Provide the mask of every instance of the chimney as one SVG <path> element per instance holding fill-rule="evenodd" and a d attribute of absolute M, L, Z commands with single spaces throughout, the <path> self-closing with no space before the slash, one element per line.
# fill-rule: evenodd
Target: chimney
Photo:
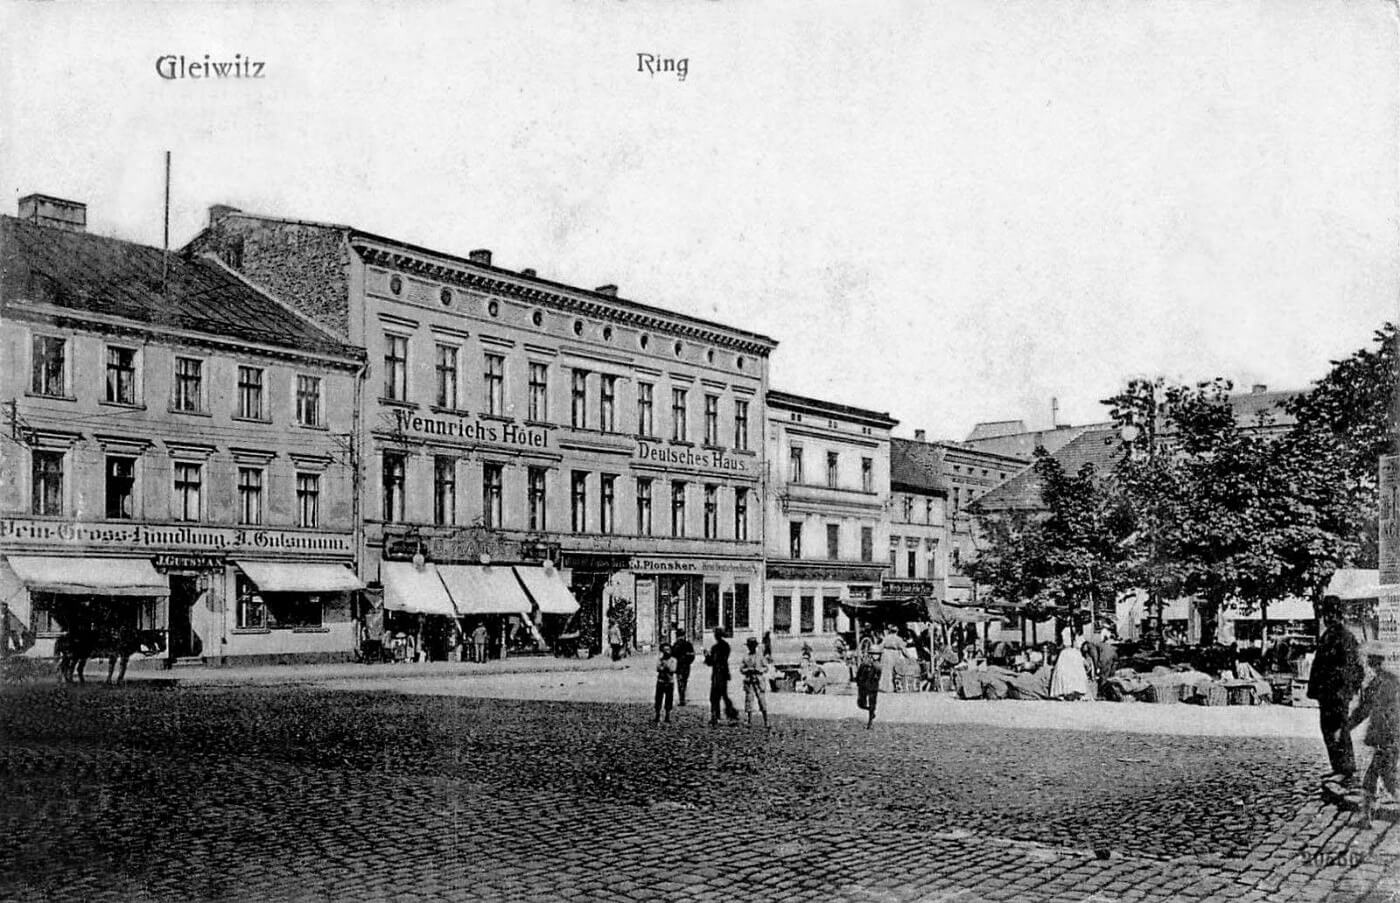
<path fill-rule="evenodd" d="M 923 429 L 916 429 L 914 432 L 914 439 L 918 442 L 926 442 L 926 431 Z"/>
<path fill-rule="evenodd" d="M 39 225 L 79 232 L 86 232 L 86 204 L 36 193 L 21 198 L 18 202 L 18 218 Z"/>
<path fill-rule="evenodd" d="M 469 252 L 469 258 L 471 262 L 487 266 L 490 266 L 492 262 L 492 252 L 488 249 L 477 249 Z"/>
<path fill-rule="evenodd" d="M 534 278 L 537 274 L 535 268 L 525 268 L 520 271 L 523 276 Z"/>
<path fill-rule="evenodd" d="M 238 208 L 223 204 L 217 204 L 209 206 L 209 224 L 212 228 L 217 222 L 229 214 L 243 212 Z"/>
<path fill-rule="evenodd" d="M 606 284 L 596 288 L 594 292 L 612 297 L 616 297 L 618 293 L 618 286 L 614 284 Z"/>
<path fill-rule="evenodd" d="M 1051 403 L 1051 426 L 1053 430 L 1058 427 L 1058 398 L 1052 396 Z"/>
<path fill-rule="evenodd" d="M 1267 392 L 1268 388 L 1266 384 L 1254 384 L 1251 390 L 1251 394 L 1263 394 Z"/>

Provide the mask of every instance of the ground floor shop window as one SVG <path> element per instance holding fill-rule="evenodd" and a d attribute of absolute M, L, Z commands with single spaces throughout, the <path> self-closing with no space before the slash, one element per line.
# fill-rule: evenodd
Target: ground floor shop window
<path fill-rule="evenodd" d="M 775 595 L 774 599 L 773 620 L 773 633 L 790 634 L 792 630 L 792 616 L 791 597 L 785 595 L 779 596 Z"/>
<path fill-rule="evenodd" d="M 37 592 L 32 594 L 34 632 L 41 636 L 62 634 L 78 623 L 128 624 L 138 629 L 161 629 L 164 625 L 160 621 L 159 600 L 148 597 L 97 597 Z"/>
<path fill-rule="evenodd" d="M 718 584 L 704 584 L 704 599 L 703 614 L 704 626 L 707 630 L 719 626 L 724 626 L 721 618 L 720 597 Z"/>
<path fill-rule="evenodd" d="M 260 629 L 268 627 L 266 607 L 254 584 L 247 577 L 239 576 L 236 579 L 236 628 L 241 629 Z"/>
<path fill-rule="evenodd" d="M 741 583 L 736 583 L 733 592 L 734 604 L 733 626 L 737 629 L 748 630 L 751 625 L 750 618 L 749 585 Z"/>
<path fill-rule="evenodd" d="M 839 597 L 831 596 L 824 596 L 822 600 L 822 633 L 837 633 L 837 617 L 839 610 Z"/>
<path fill-rule="evenodd" d="M 800 602 L 800 632 L 804 634 L 809 634 L 814 632 L 815 626 L 815 597 L 811 596 L 802 596 Z"/>
<path fill-rule="evenodd" d="M 267 600 L 267 609 L 270 626 L 276 628 L 320 628 L 323 624 L 323 605 L 321 596 L 312 594 L 271 595 Z"/>

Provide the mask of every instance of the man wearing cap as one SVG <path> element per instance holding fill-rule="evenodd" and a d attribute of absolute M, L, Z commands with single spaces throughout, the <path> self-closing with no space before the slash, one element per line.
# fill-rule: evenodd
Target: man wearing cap
<path fill-rule="evenodd" d="M 1339 778 L 1343 786 L 1353 786 L 1355 779 L 1355 761 L 1348 723 L 1349 705 L 1360 689 L 1364 676 L 1358 641 L 1343 623 L 1340 600 L 1329 596 L 1323 602 L 1321 614 L 1325 625 L 1310 672 L 1307 696 L 1318 701 L 1320 726 L 1332 769 L 1330 777 Z"/>
<path fill-rule="evenodd" d="M 741 659 L 740 668 L 743 681 L 745 704 L 744 709 L 748 726 L 752 724 L 752 711 L 755 703 L 760 710 L 765 728 L 770 728 L 766 706 L 765 674 L 767 666 L 766 658 L 758 653 L 758 640 L 752 636 L 746 640 L 747 654 Z"/>
<path fill-rule="evenodd" d="M 726 716 L 730 722 L 738 721 L 738 710 L 729 696 L 728 686 L 731 677 L 729 667 L 730 646 L 725 640 L 723 627 L 716 627 L 714 631 L 714 643 L 706 653 L 705 661 L 711 668 L 710 702 L 711 712 L 710 726 L 718 724 L 722 702 Z"/>
<path fill-rule="evenodd" d="M 673 704 L 673 697 L 676 669 L 676 663 L 671 644 L 662 642 L 659 649 L 659 658 L 656 668 L 657 676 L 654 709 L 654 723 L 661 723 L 664 705 L 665 722 L 670 723 Z"/>
<path fill-rule="evenodd" d="M 686 705 L 686 697 L 691 668 L 695 658 L 695 651 L 693 645 L 686 637 L 684 629 L 677 627 L 675 631 L 675 639 L 672 645 L 672 654 L 676 663 L 676 680 L 677 704 L 682 707 Z"/>
<path fill-rule="evenodd" d="M 1364 739 L 1365 744 L 1374 748 L 1374 753 L 1363 780 L 1363 799 L 1360 812 L 1362 820 L 1369 821 L 1372 815 L 1377 785 L 1382 782 L 1393 798 L 1400 802 L 1400 792 L 1397 788 L 1397 761 L 1400 757 L 1400 677 L 1387 668 L 1387 654 L 1393 651 L 1384 643 L 1370 640 L 1365 647 L 1366 664 L 1373 676 L 1362 692 L 1361 700 L 1349 719 L 1348 731 L 1365 721 L 1369 722 Z"/>

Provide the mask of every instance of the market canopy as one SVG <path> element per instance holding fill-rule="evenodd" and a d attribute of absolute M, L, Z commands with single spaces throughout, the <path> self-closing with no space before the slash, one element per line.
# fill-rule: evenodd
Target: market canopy
<path fill-rule="evenodd" d="M 381 563 L 380 575 L 384 590 L 384 608 L 389 610 L 457 617 L 458 613 L 436 567 L 427 563 L 421 568 L 407 562 L 385 561 Z"/>
<path fill-rule="evenodd" d="M 514 569 L 529 596 L 542 613 L 549 614 L 571 615 L 578 610 L 579 604 L 568 587 L 557 569 L 538 567 L 515 567 Z"/>
<path fill-rule="evenodd" d="M 912 622 L 957 623 L 978 623 L 995 620 L 997 616 L 975 610 L 963 608 L 934 598 L 916 597 L 892 597 L 860 601 L 850 600 L 841 602 L 841 608 L 850 617 L 891 624 Z"/>
<path fill-rule="evenodd" d="M 364 585 L 350 569 L 340 564 L 314 564 L 283 562 L 260 562 L 237 560 L 235 564 L 256 584 L 260 591 L 268 593 L 300 593 L 345 592 L 363 589 Z"/>
<path fill-rule="evenodd" d="M 925 601 L 927 612 L 927 619 L 935 623 L 981 623 L 996 620 L 997 616 L 980 611 L 963 608 L 934 598 L 930 598 Z"/>
<path fill-rule="evenodd" d="M 510 566 L 439 565 L 437 570 L 459 612 L 464 615 L 513 614 L 528 615 L 531 611 L 531 602 Z"/>
<path fill-rule="evenodd" d="M 1400 595 L 1400 584 L 1381 584 L 1378 569 L 1338 569 L 1332 576 L 1324 593 L 1324 597 L 1335 597 L 1343 600 L 1376 599 L 1383 595 Z"/>
<path fill-rule="evenodd" d="M 90 558 L 6 555 L 9 565 L 29 590 L 61 594 L 108 596 L 168 596 L 170 592 L 168 583 L 147 558 Z"/>

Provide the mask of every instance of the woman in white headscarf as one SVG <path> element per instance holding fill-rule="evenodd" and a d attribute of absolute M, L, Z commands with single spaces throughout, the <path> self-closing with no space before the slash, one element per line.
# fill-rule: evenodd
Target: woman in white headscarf
<path fill-rule="evenodd" d="M 881 668 L 880 683 L 880 690 L 884 692 L 894 692 L 894 676 L 897 662 L 903 660 L 906 655 L 907 644 L 894 628 L 888 628 L 885 633 L 881 645 L 880 664 Z"/>
<path fill-rule="evenodd" d="M 1062 645 L 1057 658 L 1051 680 L 1049 694 L 1051 698 L 1068 700 L 1091 699 L 1087 670 L 1083 655 L 1073 642 L 1073 635 L 1067 628 L 1062 634 Z"/>

